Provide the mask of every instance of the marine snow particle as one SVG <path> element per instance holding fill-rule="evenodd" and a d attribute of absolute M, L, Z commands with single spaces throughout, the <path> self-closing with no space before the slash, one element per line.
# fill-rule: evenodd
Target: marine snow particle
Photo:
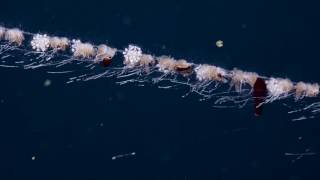
<path fill-rule="evenodd" d="M 43 87 L 49 87 L 51 84 L 52 83 L 51 80 L 47 79 L 48 80 L 45 80 L 43 85 L 45 86 Z"/>

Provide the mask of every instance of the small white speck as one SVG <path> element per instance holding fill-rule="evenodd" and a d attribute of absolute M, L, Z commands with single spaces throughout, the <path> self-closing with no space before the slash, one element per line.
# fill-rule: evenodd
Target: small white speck
<path fill-rule="evenodd" d="M 43 85 L 45 86 L 43 87 L 47 87 L 50 86 L 52 82 L 50 81 L 52 80 L 46 79 L 48 80 L 45 80 Z"/>
<path fill-rule="evenodd" d="M 33 162 L 36 158 L 35 156 L 32 156 L 31 160 L 32 159 Z"/>

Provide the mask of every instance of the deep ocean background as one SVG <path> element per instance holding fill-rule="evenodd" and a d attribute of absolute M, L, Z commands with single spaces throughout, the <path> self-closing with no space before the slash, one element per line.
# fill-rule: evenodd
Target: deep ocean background
<path fill-rule="evenodd" d="M 239 179 L 283 179 L 296 180 L 320 178 L 320 159 L 318 155 L 306 157 L 294 162 L 292 157 L 284 156 L 285 152 L 302 152 L 307 148 L 314 152 L 320 152 L 320 117 L 310 120 L 293 123 L 281 103 L 275 103 L 265 106 L 263 116 L 256 118 L 253 114 L 253 107 L 249 105 L 242 109 L 215 109 L 210 102 L 206 103 L 200 102 L 194 97 L 181 98 L 182 90 L 163 90 L 154 86 L 138 87 L 131 85 L 119 86 L 111 79 L 101 79 L 93 81 L 65 84 L 67 77 L 48 74 L 43 70 L 0 69 L 0 180 L 17 179 L 141 179 L 202 179 L 234 180 Z M 267 75 L 289 77 L 295 81 L 302 81 L 320 82 L 319 74 L 320 10 L 318 1 L 266 0 L 228 0 L 186 1 L 178 0 L 146 1 L 61 1 L 32 1 L 0 0 L 0 23 L 7 27 L 19 27 L 27 31 L 79 38 L 97 44 L 106 42 L 118 48 L 124 48 L 130 43 L 137 44 L 147 51 L 156 55 L 166 54 L 179 58 L 185 58 L 195 63 L 210 63 L 229 69 L 234 67 Z M 136 151 L 136 155 L 112 161 L 112 156 Z M 216 48 L 215 42 L 220 39 L 224 41 L 224 48 Z M 48 79 L 52 80 L 52 85 L 44 88 L 43 83 Z"/>

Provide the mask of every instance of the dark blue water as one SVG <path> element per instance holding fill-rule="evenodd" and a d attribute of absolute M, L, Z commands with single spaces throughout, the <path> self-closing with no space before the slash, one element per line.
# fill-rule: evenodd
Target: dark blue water
<path fill-rule="evenodd" d="M 0 179 L 175 179 L 286 179 L 295 180 L 320 178 L 320 160 L 318 155 L 305 157 L 294 162 L 292 157 L 285 156 L 284 152 L 302 152 L 308 148 L 314 152 L 320 152 L 320 119 L 292 123 L 286 109 L 279 102 L 265 106 L 264 115 L 256 119 L 253 115 L 253 108 L 249 105 L 242 109 L 213 109 L 210 102 L 204 103 L 200 102 L 194 97 L 181 98 L 183 90 L 163 90 L 154 86 L 138 87 L 130 85 L 120 86 L 115 84 L 113 79 L 102 79 L 93 81 L 65 84 L 67 77 L 50 75 L 43 70 L 25 70 L 0 68 L 0 75 L 0 156 Z M 166 54 L 179 58 L 185 58 L 195 63 L 210 63 L 229 69 L 236 67 L 266 75 L 289 77 L 295 81 L 301 80 L 319 82 L 319 50 L 320 33 L 318 3 L 286 0 L 252 1 L 222 0 L 194 1 L 73 1 L 11 1 L 1 0 L 0 21 L 5 27 L 19 27 L 27 31 L 44 33 L 77 38 L 97 44 L 106 42 L 118 48 L 125 48 L 130 42 L 139 45 L 148 52 L 158 55 Z M 112 156 L 136 151 L 136 156 L 131 156 L 112 161 Z M 215 47 L 215 42 L 220 39 L 224 40 L 224 47 L 220 49 Z M 47 88 L 43 86 L 45 79 L 50 79 L 53 84 Z M 298 137 L 304 137 L 299 142 Z"/>

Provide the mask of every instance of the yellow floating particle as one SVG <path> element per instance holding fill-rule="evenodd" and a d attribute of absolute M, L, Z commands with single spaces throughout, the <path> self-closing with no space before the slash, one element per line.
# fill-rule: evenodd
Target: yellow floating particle
<path fill-rule="evenodd" d="M 216 43 L 216 45 L 218 48 L 222 48 L 223 46 L 223 41 L 222 40 L 218 40 Z"/>

